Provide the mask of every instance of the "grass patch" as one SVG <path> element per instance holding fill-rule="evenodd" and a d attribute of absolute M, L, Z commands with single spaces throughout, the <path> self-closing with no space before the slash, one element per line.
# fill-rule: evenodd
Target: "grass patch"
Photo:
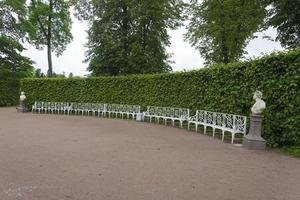
<path fill-rule="evenodd" d="M 285 147 L 283 148 L 283 152 L 284 152 L 294 157 L 300 158 L 300 146 L 294 146 L 290 147 Z"/>

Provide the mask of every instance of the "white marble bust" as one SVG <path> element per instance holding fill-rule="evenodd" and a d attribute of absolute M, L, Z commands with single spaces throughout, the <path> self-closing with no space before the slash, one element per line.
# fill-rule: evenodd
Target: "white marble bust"
<path fill-rule="evenodd" d="M 252 107 L 251 110 L 252 114 L 258 114 L 256 115 L 262 114 L 263 111 L 266 107 L 266 103 L 262 100 L 262 92 L 258 91 L 255 91 L 254 95 L 253 96 L 254 101 L 255 99 L 255 103 Z"/>
<path fill-rule="evenodd" d="M 20 101 L 24 101 L 26 99 L 25 92 L 21 92 Z"/>

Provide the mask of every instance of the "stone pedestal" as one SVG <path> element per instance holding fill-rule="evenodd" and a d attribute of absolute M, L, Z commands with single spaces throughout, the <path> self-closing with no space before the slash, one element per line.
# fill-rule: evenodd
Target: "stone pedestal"
<path fill-rule="evenodd" d="M 144 116 L 143 113 L 137 113 L 136 116 L 136 121 L 141 122 L 145 121 L 144 120 Z"/>
<path fill-rule="evenodd" d="M 20 100 L 20 104 L 18 108 L 17 109 L 18 114 L 19 113 L 23 113 L 26 112 L 25 105 L 25 100 L 23 101 Z"/>
<path fill-rule="evenodd" d="M 243 139 L 243 146 L 250 149 L 255 149 L 264 150 L 266 147 L 266 142 L 261 136 L 261 130 L 262 126 L 263 116 L 261 115 L 252 114 L 251 117 L 250 124 L 250 128 L 249 132 Z"/>

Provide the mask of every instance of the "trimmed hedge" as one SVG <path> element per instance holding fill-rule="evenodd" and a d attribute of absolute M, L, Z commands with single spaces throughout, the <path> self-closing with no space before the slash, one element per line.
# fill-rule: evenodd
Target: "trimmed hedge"
<path fill-rule="evenodd" d="M 18 104 L 20 93 L 20 79 L 8 78 L 10 79 L 6 79 L 0 80 L 0 107 L 9 106 L 15 106 Z"/>
<path fill-rule="evenodd" d="M 266 102 L 267 108 L 264 113 L 265 117 L 264 126 L 264 136 L 267 140 L 270 146 L 296 145 L 300 145 L 300 99 L 299 90 L 300 68 L 300 49 L 285 53 L 278 53 L 269 55 L 257 60 L 250 61 L 239 63 L 234 63 L 227 65 L 217 65 L 195 71 L 187 72 L 165 74 L 149 75 L 138 75 L 114 77 L 82 78 L 54 79 L 26 79 L 22 80 L 22 90 L 26 92 L 28 100 L 28 107 L 36 101 L 100 102 L 130 104 L 139 104 L 144 108 L 149 105 L 180 107 L 187 107 L 194 110 L 201 109 L 230 113 L 240 114 L 249 116 L 251 107 L 254 102 L 252 99 L 253 93 L 256 89 L 263 91 L 263 98 Z"/>

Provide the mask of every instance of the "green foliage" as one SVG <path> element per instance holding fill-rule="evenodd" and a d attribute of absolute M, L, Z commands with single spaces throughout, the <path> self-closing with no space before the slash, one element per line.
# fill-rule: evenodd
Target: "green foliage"
<path fill-rule="evenodd" d="M 18 39 L 22 36 L 24 36 L 24 29 L 23 31 L 24 25 L 24 18 L 26 13 L 25 10 L 25 1 L 23 0 L 1 0 L 0 3 L 0 35 L 4 36 L 2 35 L 10 36 L 11 38 Z"/>
<path fill-rule="evenodd" d="M 300 1 L 298 0 L 265 0 L 270 3 L 271 7 L 267 21 L 267 25 L 275 27 L 277 30 L 278 34 L 276 39 L 280 41 L 281 45 L 289 49 L 298 47 L 300 44 Z"/>
<path fill-rule="evenodd" d="M 6 74 L 6 75 L 10 74 L 11 76 L 22 77 L 27 77 L 31 75 L 33 71 L 32 62 L 30 59 L 26 57 L 21 55 L 21 53 L 24 49 L 22 45 L 17 41 L 11 37 L 3 36 L 0 35 L 0 78 Z"/>
<path fill-rule="evenodd" d="M 42 69 L 38 68 L 34 70 L 34 72 L 33 77 L 38 78 L 46 77 L 45 76 L 45 74 L 40 70 Z"/>
<path fill-rule="evenodd" d="M 265 117 L 264 124 L 264 136 L 267 140 L 270 146 L 300 144 L 300 97 L 299 93 L 300 75 L 300 49 L 286 53 L 273 54 L 253 61 L 223 65 L 216 65 L 195 71 L 179 73 L 162 74 L 152 75 L 139 75 L 112 77 L 84 78 L 50 79 L 26 79 L 22 80 L 22 90 L 26 92 L 28 100 L 28 107 L 32 105 L 35 101 L 56 101 L 79 102 L 100 102 L 130 104 L 140 104 L 144 110 L 147 105 L 182 107 L 187 107 L 194 110 L 200 109 L 245 115 L 249 116 L 250 109 L 253 104 L 252 96 L 255 90 L 261 90 L 264 94 L 263 99 L 266 101 L 267 107 L 264 113 Z"/>
<path fill-rule="evenodd" d="M 30 0 L 30 5 L 28 9 L 28 15 L 30 24 L 30 28 L 28 28 L 29 36 L 29 42 L 34 45 L 35 45 L 37 49 L 42 49 L 47 45 L 48 61 L 48 76 L 52 76 L 52 61 L 51 52 L 55 52 L 57 56 L 61 55 L 66 48 L 67 44 L 71 42 L 72 38 L 71 29 L 71 23 L 70 11 L 71 1 L 59 0 L 46 0 L 48 1 L 40 0 Z"/>
<path fill-rule="evenodd" d="M 0 107 L 5 106 L 14 106 L 18 104 L 18 101 L 20 93 L 19 88 L 20 90 L 20 79 L 10 78 L 8 79 L 0 79 Z"/>
<path fill-rule="evenodd" d="M 283 151 L 288 154 L 295 157 L 300 158 L 300 146 L 290 146 L 292 147 L 287 147 L 283 148 Z"/>
<path fill-rule="evenodd" d="M 7 76 L 22 77 L 31 75 L 33 69 L 32 65 L 32 61 L 28 58 L 21 55 L 21 54 L 24 49 L 18 40 L 23 37 L 25 33 L 23 29 L 25 25 L 24 21 L 25 11 L 25 6 L 23 0 L 1 0 L 0 3 L 0 79 Z"/>
<path fill-rule="evenodd" d="M 190 16 L 190 22 L 188 26 L 188 32 L 186 35 L 186 39 L 195 47 L 200 51 L 200 53 L 205 59 L 207 64 L 216 63 L 227 63 L 237 61 L 246 53 L 244 50 L 250 39 L 253 38 L 253 34 L 259 29 L 263 22 L 265 14 L 265 6 L 261 1 L 255 0 L 204 0 L 199 3 L 195 0 L 193 0 L 189 7 L 188 12 Z"/>
<path fill-rule="evenodd" d="M 95 1 L 89 0 L 80 0 L 77 9 L 82 17 L 88 19 L 91 25 L 88 32 L 88 43 L 87 62 L 90 61 L 88 69 L 94 76 L 101 75 L 114 75 L 148 73 L 157 73 L 171 71 L 169 56 L 166 51 L 166 47 L 170 45 L 167 29 L 174 29 L 180 25 L 183 19 L 182 14 L 184 4 L 182 0 L 112 0 L 108 1 L 104 0 Z"/>

